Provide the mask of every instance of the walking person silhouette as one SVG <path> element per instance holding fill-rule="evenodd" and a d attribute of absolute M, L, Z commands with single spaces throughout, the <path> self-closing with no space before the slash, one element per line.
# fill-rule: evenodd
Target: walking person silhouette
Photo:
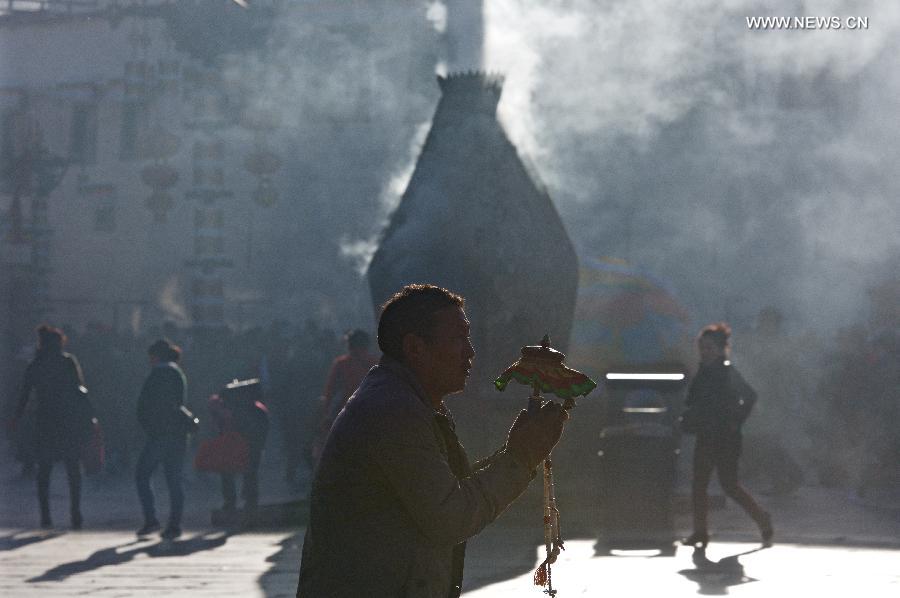
<path fill-rule="evenodd" d="M 75 356 L 63 351 L 67 339 L 62 330 L 43 324 L 37 329 L 38 337 L 37 353 L 26 369 L 14 422 L 20 421 L 33 392 L 37 403 L 35 413 L 36 417 L 35 434 L 38 470 L 37 482 L 41 527 L 52 528 L 49 494 L 49 485 L 53 464 L 58 461 L 64 461 L 69 488 L 71 527 L 79 530 L 82 525 L 82 516 L 80 508 L 81 488 L 80 453 L 82 445 L 90 435 L 92 411 L 85 392 L 82 371 Z"/>
<path fill-rule="evenodd" d="M 148 349 L 151 371 L 143 385 L 137 407 L 138 420 L 146 435 L 147 439 L 136 466 L 136 484 L 145 523 L 136 533 L 141 537 L 160 529 L 154 503 L 154 496 L 150 483 L 151 476 L 158 466 L 162 463 L 170 500 L 169 521 L 161 535 L 165 540 L 180 537 L 184 498 L 182 475 L 187 445 L 188 430 L 185 425 L 182 409 L 186 395 L 186 377 L 178 365 L 181 355 L 181 349 L 167 340 L 161 339 L 154 342 Z"/>
<path fill-rule="evenodd" d="M 757 399 L 756 393 L 729 361 L 731 328 L 725 323 L 714 323 L 703 328 L 697 338 L 700 360 L 699 370 L 689 386 L 685 412 L 682 417 L 682 429 L 696 436 L 693 464 L 692 497 L 694 531 L 682 544 L 704 549 L 709 541 L 708 524 L 708 503 L 707 490 L 713 471 L 717 471 L 722 490 L 747 512 L 759 527 L 763 544 L 768 547 L 772 544 L 773 530 L 771 517 L 738 482 L 738 465 L 742 444 L 741 428 Z"/>

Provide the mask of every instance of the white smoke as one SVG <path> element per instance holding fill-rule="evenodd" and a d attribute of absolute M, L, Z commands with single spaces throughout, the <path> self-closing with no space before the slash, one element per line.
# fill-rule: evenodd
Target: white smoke
<path fill-rule="evenodd" d="M 869 267 L 884 260 L 897 236 L 888 229 L 900 218 L 896 196 L 900 187 L 889 175 L 896 163 L 898 122 L 900 4 L 869 1 L 757 1 L 559 0 L 537 3 L 522 0 L 497 0 L 485 4 L 485 66 L 507 75 L 499 113 L 511 139 L 523 153 L 531 157 L 584 252 L 630 252 L 632 260 L 678 278 L 695 305 L 739 305 L 749 314 L 768 302 L 790 302 L 807 313 L 809 325 L 837 326 L 862 308 L 858 293 L 842 293 L 845 286 L 864 288 Z M 747 16 L 868 17 L 867 30 L 749 30 Z"/>
<path fill-rule="evenodd" d="M 485 4 L 486 36 L 485 69 L 507 74 L 499 113 L 515 145 L 541 163 L 547 180 L 562 184 L 564 166 L 554 163 L 561 143 L 570 143 L 573 137 L 596 136 L 596 144 L 614 143 L 624 137 L 639 144 L 648 143 L 660 127 L 682 118 L 693 107 L 732 101 L 728 88 L 722 88 L 721 69 L 731 66 L 743 70 L 746 80 L 777 74 L 802 74 L 828 69 L 844 79 L 857 73 L 879 55 L 900 29 L 900 6 L 871 2 L 800 2 L 787 9 L 783 3 L 709 0 L 679 1 L 638 0 L 620 1 L 572 0 L 536 3 L 525 0 L 496 0 Z M 872 28 L 865 31 L 749 31 L 746 16 L 824 16 L 833 15 L 871 15 Z M 731 124 L 749 129 L 753 124 L 736 122 Z"/>
<path fill-rule="evenodd" d="M 187 309 L 181 297 L 178 275 L 171 275 L 163 285 L 159 293 L 157 300 L 158 305 L 167 320 L 171 321 L 179 326 L 184 326 L 189 325 L 190 321 Z"/>
<path fill-rule="evenodd" d="M 446 4 L 438 0 L 427 3 L 426 18 L 435 30 L 437 32 L 442 34 L 446 32 L 447 27 L 448 11 Z"/>
<path fill-rule="evenodd" d="M 340 255 L 353 263 L 355 269 L 360 275 L 364 275 L 377 249 L 381 231 L 387 225 L 388 217 L 399 204 L 413 174 L 415 167 L 431 125 L 430 121 L 426 121 L 418 125 L 410 146 L 409 153 L 402 164 L 390 175 L 380 197 L 380 208 L 377 217 L 378 226 L 376 231 L 364 239 L 352 238 L 347 235 L 342 235 L 339 244 Z"/>

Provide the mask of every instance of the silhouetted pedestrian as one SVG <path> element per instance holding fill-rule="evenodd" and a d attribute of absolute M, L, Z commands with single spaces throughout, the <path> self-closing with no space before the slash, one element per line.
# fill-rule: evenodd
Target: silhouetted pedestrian
<path fill-rule="evenodd" d="M 34 429 L 37 465 L 37 487 L 40 510 L 41 526 L 48 529 L 52 524 L 49 500 L 49 482 L 54 461 L 64 461 L 69 487 L 71 525 L 74 530 L 82 527 L 82 515 L 80 509 L 81 476 L 80 467 L 80 453 L 82 445 L 90 436 L 92 411 L 84 390 L 84 383 L 81 369 L 75 356 L 62 351 L 67 339 L 61 329 L 43 325 L 38 330 L 38 348 L 34 358 L 27 367 L 15 416 L 15 421 L 20 421 L 33 391 L 36 402 Z"/>
<path fill-rule="evenodd" d="M 261 384 L 257 378 L 243 381 L 236 381 L 226 386 L 219 395 L 213 395 L 209 401 L 210 410 L 213 414 L 222 433 L 237 432 L 247 444 L 248 464 L 243 474 L 241 492 L 244 503 L 244 523 L 251 524 L 259 502 L 259 470 L 269 424 L 268 410 L 262 400 Z M 222 473 L 223 513 L 232 520 L 237 514 L 236 476 L 232 473 Z"/>
<path fill-rule="evenodd" d="M 137 407 L 137 418 L 147 437 L 145 445 L 136 465 L 136 485 L 143 512 L 144 524 L 137 533 L 144 536 L 161 528 L 157 518 L 150 478 L 157 467 L 162 463 L 170 500 L 169 522 L 161 536 L 166 539 L 172 539 L 182 535 L 180 526 L 183 510 L 184 497 L 182 475 L 189 429 L 182 411 L 186 395 L 186 377 L 178 365 L 181 355 L 181 349 L 164 338 L 154 342 L 148 349 L 151 371 L 142 388 Z"/>
<path fill-rule="evenodd" d="M 691 383 L 686 401 L 686 410 L 682 418 L 682 425 L 685 432 L 696 434 L 693 465 L 692 497 L 694 529 L 692 535 L 683 540 L 683 544 L 703 548 L 708 544 L 708 504 L 707 489 L 713 471 L 717 470 L 720 483 L 725 493 L 744 509 L 753 519 L 759 527 L 764 545 L 771 545 L 773 530 L 770 516 L 738 482 L 738 466 L 742 442 L 741 426 L 749 415 L 758 396 L 728 360 L 731 329 L 725 323 L 709 324 L 701 330 L 697 340 L 701 360 L 698 371 Z"/>
<path fill-rule="evenodd" d="M 317 439 L 313 446 L 313 461 L 317 462 L 328 433 L 334 420 L 349 398 L 356 390 L 367 373 L 377 362 L 377 358 L 368 352 L 371 342 L 370 335 L 361 329 L 353 329 L 343 337 L 347 344 L 347 353 L 335 358 L 331 366 L 320 401 L 322 412 Z"/>

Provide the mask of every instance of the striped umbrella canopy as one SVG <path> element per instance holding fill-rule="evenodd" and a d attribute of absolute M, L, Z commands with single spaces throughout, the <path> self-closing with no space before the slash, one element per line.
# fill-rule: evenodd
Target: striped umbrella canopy
<path fill-rule="evenodd" d="M 679 361 L 678 353 L 689 338 L 690 317 L 687 311 L 678 301 L 667 283 L 621 260 L 610 258 L 588 258 L 581 261 L 575 315 L 569 349 L 570 362 L 578 367 L 595 371 L 602 371 L 613 365 L 652 363 L 667 361 Z"/>
<path fill-rule="evenodd" d="M 549 346 L 549 337 L 545 336 L 541 344 L 521 347 L 522 357 L 505 370 L 494 382 L 497 389 L 503 391 L 512 379 L 541 392 L 553 394 L 564 399 L 573 399 L 580 396 L 585 396 L 596 387 L 596 383 L 583 373 L 568 367 L 563 362 L 565 355 Z"/>

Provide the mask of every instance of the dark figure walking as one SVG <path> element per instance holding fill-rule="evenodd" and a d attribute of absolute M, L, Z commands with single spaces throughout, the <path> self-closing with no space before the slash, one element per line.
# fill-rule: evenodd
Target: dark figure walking
<path fill-rule="evenodd" d="M 184 403 L 186 394 L 186 377 L 177 364 L 181 355 L 180 348 L 163 339 L 154 342 L 148 349 L 151 371 L 144 384 L 138 401 L 137 414 L 138 420 L 147 437 L 145 445 L 139 457 L 136 468 L 136 485 L 143 512 L 144 524 L 138 531 L 138 535 L 146 535 L 160 529 L 154 503 L 154 496 L 150 483 L 151 476 L 157 467 L 162 463 L 170 500 L 169 522 L 162 534 L 162 538 L 173 539 L 181 535 L 180 525 L 183 511 L 184 495 L 182 481 L 182 474 L 186 450 L 188 432 L 181 409 Z"/>
<path fill-rule="evenodd" d="M 249 459 L 248 466 L 243 475 L 241 493 L 244 503 L 244 524 L 251 524 L 259 502 L 259 470 L 269 424 L 268 410 L 263 402 L 260 381 L 256 379 L 232 382 L 218 395 L 210 397 L 210 409 L 223 433 L 235 431 L 247 442 Z M 237 500 L 236 475 L 231 473 L 222 473 L 223 512 L 230 518 L 235 518 L 237 514 Z"/>
<path fill-rule="evenodd" d="M 520 411 L 502 448 L 487 459 L 471 464 L 457 436 L 453 417 L 443 399 L 464 389 L 475 354 L 462 296 L 432 285 L 408 285 L 388 300 L 382 309 L 378 326 L 378 343 L 384 355 L 337 416 L 326 442 L 310 496 L 310 515 L 302 550 L 297 597 L 415 596 L 436 598 L 459 597 L 462 584 L 466 541 L 496 519 L 528 487 L 539 466 L 559 440 L 568 415 L 561 405 L 549 402 L 536 412 Z"/>
<path fill-rule="evenodd" d="M 17 421 L 22 417 L 33 389 L 37 404 L 35 412 L 35 440 L 38 469 L 37 486 L 42 528 L 50 528 L 52 523 L 49 501 L 49 482 L 54 461 L 64 461 L 69 487 L 71 525 L 74 530 L 82 527 L 82 515 L 80 509 L 81 476 L 80 467 L 80 450 L 90 433 L 92 411 L 84 390 L 82 372 L 75 356 L 62 351 L 67 339 L 60 329 L 44 325 L 38 328 L 38 348 L 34 358 L 27 367 L 15 416 Z"/>
<path fill-rule="evenodd" d="M 694 531 L 691 536 L 683 540 L 684 544 L 704 548 L 709 538 L 707 523 L 708 506 L 707 489 L 713 470 L 717 470 L 720 483 L 725 493 L 742 507 L 753 519 L 759 527 L 764 545 L 771 545 L 773 530 L 770 514 L 762 509 L 738 481 L 738 465 L 742 443 L 741 426 L 749 415 L 758 396 L 728 360 L 730 329 L 726 323 L 716 323 L 704 327 L 697 338 L 701 365 L 689 388 L 682 424 L 685 432 L 696 434 L 693 468 L 692 494 Z"/>

